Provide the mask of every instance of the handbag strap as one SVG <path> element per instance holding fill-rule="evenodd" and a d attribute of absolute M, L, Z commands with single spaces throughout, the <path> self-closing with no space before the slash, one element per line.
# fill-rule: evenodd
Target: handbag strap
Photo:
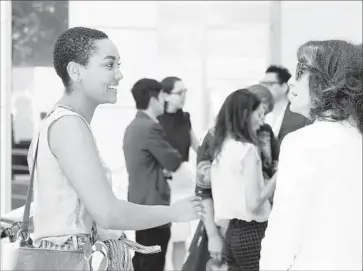
<path fill-rule="evenodd" d="M 28 188 L 27 195 L 26 203 L 24 208 L 23 221 L 22 230 L 21 228 L 22 233 L 24 233 L 28 236 L 30 220 L 30 211 L 31 203 L 33 195 L 34 179 L 36 163 L 38 154 L 38 150 L 40 133 L 38 133 L 35 150 L 33 165 L 30 178 L 30 183 Z M 73 112 L 76 112 L 73 108 L 67 105 L 62 104 L 58 103 L 53 108 L 46 116 L 44 120 L 50 116 L 56 109 L 60 107 L 64 108 Z"/>
<path fill-rule="evenodd" d="M 33 165 L 30 178 L 30 182 L 27 193 L 27 197 L 25 207 L 24 206 L 23 222 L 21 231 L 27 235 L 28 235 L 29 230 L 30 218 L 30 211 L 31 203 L 33 195 L 34 180 L 35 170 L 37 160 L 40 132 L 38 132 L 33 163 Z M 44 119 L 44 120 L 50 116 L 56 109 L 56 108 L 60 106 L 56 104 L 50 112 L 48 112 Z"/>
<path fill-rule="evenodd" d="M 30 217 L 30 211 L 31 203 L 33 195 L 34 179 L 36 163 L 38 154 L 39 140 L 39 133 L 37 139 L 36 143 L 35 152 L 33 163 L 33 165 L 30 178 L 30 182 L 27 193 L 27 197 L 25 206 L 24 210 L 23 219 L 22 232 L 24 233 L 28 233 L 29 229 Z"/>

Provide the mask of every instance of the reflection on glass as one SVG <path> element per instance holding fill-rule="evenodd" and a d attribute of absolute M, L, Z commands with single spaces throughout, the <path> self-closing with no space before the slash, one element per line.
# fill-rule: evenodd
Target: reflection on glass
<path fill-rule="evenodd" d="M 56 38 L 64 31 L 68 28 L 68 1 L 12 1 L 12 58 L 14 67 L 23 66 L 52 66 L 52 51 Z"/>

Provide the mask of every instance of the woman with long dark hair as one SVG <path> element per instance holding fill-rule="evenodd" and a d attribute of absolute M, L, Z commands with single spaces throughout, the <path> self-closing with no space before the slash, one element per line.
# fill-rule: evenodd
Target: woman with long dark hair
<path fill-rule="evenodd" d="M 212 148 L 214 131 L 214 127 L 209 129 L 207 133 L 204 137 L 198 149 L 197 156 L 197 167 L 196 190 L 196 194 L 203 198 L 203 203 L 206 209 L 205 218 L 198 226 L 196 232 L 189 250 L 189 256 L 184 265 L 183 270 L 193 271 L 206 270 L 206 266 L 219 266 L 222 262 L 222 257 L 224 238 L 221 228 L 216 225 L 214 219 L 214 213 L 210 175 L 210 169 L 213 158 Z M 272 177 L 275 172 L 279 153 L 279 144 L 270 126 L 264 123 L 257 132 L 257 136 L 261 153 L 262 165 L 262 170 L 265 177 L 268 178 Z M 267 88 L 260 84 L 256 84 L 248 87 L 248 90 L 257 96 L 261 102 L 265 115 L 272 111 L 274 107 L 274 99 L 271 93 Z"/>
<path fill-rule="evenodd" d="M 290 82 L 290 92 L 291 110 L 311 119 L 314 123 L 286 136 L 281 147 L 277 178 L 277 188 L 274 197 L 274 207 L 269 220 L 269 224 L 262 245 L 260 266 L 264 270 L 362 270 L 362 144 L 363 122 L 363 99 L 362 82 L 363 78 L 362 47 L 340 40 L 328 40 L 324 41 L 310 41 L 302 45 L 297 52 L 297 66 L 295 79 Z"/>
<path fill-rule="evenodd" d="M 227 97 L 218 114 L 214 131 L 214 137 L 212 145 L 212 151 L 214 159 L 211 169 L 211 176 L 214 211 L 214 217 L 216 224 L 226 230 L 224 254 L 229 270 L 259 270 L 259 261 L 261 241 L 263 237 L 271 209 L 271 205 L 268 199 L 272 196 L 275 186 L 275 178 L 273 177 L 269 180 L 264 179 L 262 171 L 262 163 L 257 132 L 263 124 L 265 110 L 258 97 L 246 89 L 241 89 L 234 92 Z"/>

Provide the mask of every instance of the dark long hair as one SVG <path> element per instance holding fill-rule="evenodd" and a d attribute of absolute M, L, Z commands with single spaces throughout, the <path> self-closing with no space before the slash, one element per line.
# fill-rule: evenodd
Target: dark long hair
<path fill-rule="evenodd" d="M 178 81 L 182 81 L 179 77 L 171 76 L 164 78 L 161 82 L 161 83 L 163 87 L 163 92 L 170 94 L 174 87 L 176 82 Z"/>
<path fill-rule="evenodd" d="M 233 139 L 244 142 L 248 142 L 253 144 L 258 145 L 258 142 L 256 134 L 252 129 L 251 124 L 251 114 L 257 109 L 260 104 L 260 101 L 257 96 L 246 89 L 239 89 L 230 94 L 225 100 L 217 116 L 214 131 L 214 138 L 212 144 L 212 153 L 216 158 L 220 152 L 225 139 L 227 136 L 231 136 Z"/>
<path fill-rule="evenodd" d="M 297 52 L 298 64 L 296 72 L 296 81 L 300 78 L 303 73 L 309 73 L 309 88 L 312 107 L 309 113 L 313 119 L 322 119 L 331 121 L 331 117 L 335 121 L 345 120 L 350 121 L 363 133 L 363 92 L 362 88 L 363 80 L 362 45 L 355 45 L 346 41 L 340 40 L 328 40 L 324 41 L 310 41 L 302 45 Z"/>

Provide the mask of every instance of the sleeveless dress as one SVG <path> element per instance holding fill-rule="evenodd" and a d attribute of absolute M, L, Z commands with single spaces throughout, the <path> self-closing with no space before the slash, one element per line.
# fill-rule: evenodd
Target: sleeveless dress
<path fill-rule="evenodd" d="M 28 164 L 31 172 L 33 163 L 37 141 L 39 145 L 34 178 L 34 191 L 33 212 L 34 232 L 33 236 L 34 242 L 34 246 L 47 249 L 64 250 L 81 250 L 86 252 L 87 248 L 87 243 L 93 243 L 98 240 L 105 241 L 102 246 L 107 248 L 106 267 L 112 270 L 133 270 L 131 258 L 130 249 L 144 254 L 155 253 L 159 251 L 159 247 L 145 247 L 126 239 L 124 234 L 120 235 L 116 238 L 110 238 L 110 233 L 116 233 L 120 231 L 109 230 L 105 230 L 97 226 L 81 201 L 78 195 L 63 172 L 56 158 L 53 154 L 49 147 L 48 134 L 49 127 L 56 121 L 65 116 L 75 116 L 81 118 L 87 125 L 93 135 L 91 127 L 84 118 L 67 106 L 59 105 L 54 108 L 40 124 L 34 135 L 28 154 Z M 99 157 L 104 169 L 107 181 L 112 187 L 112 177 L 111 170 L 107 167 L 98 151 Z M 97 146 L 94 136 L 95 145 Z"/>
<path fill-rule="evenodd" d="M 189 152 L 191 144 L 190 132 L 192 128 L 190 118 L 190 114 L 180 109 L 174 113 L 165 113 L 158 118 L 160 124 L 165 132 L 167 140 L 171 146 L 175 148 L 179 152 L 182 157 L 183 162 L 189 161 Z M 193 175 L 187 164 L 183 164 L 177 171 L 172 174 L 173 179 L 170 183 L 171 193 L 171 203 L 186 197 L 193 195 Z M 191 234 L 191 222 L 185 222 L 183 223 L 173 223 L 171 229 L 171 242 L 184 242 Z"/>
<path fill-rule="evenodd" d="M 38 157 L 37 158 L 34 180 L 34 214 L 33 218 L 34 224 L 34 244 L 40 246 L 42 240 L 50 242 L 58 246 L 64 245 L 71 236 L 84 235 L 90 235 L 92 229 L 93 221 L 90 215 L 85 208 L 76 192 L 63 172 L 56 158 L 53 154 L 49 147 L 48 134 L 49 127 L 56 121 L 65 116 L 76 116 L 81 118 L 87 123 L 85 119 L 76 113 L 68 109 L 56 106 L 41 123 L 36 131 L 31 144 L 28 155 L 28 164 L 31 170 L 35 153 L 36 143 L 39 137 Z M 105 168 L 105 172 L 109 182 L 111 178 L 110 171 Z"/>

